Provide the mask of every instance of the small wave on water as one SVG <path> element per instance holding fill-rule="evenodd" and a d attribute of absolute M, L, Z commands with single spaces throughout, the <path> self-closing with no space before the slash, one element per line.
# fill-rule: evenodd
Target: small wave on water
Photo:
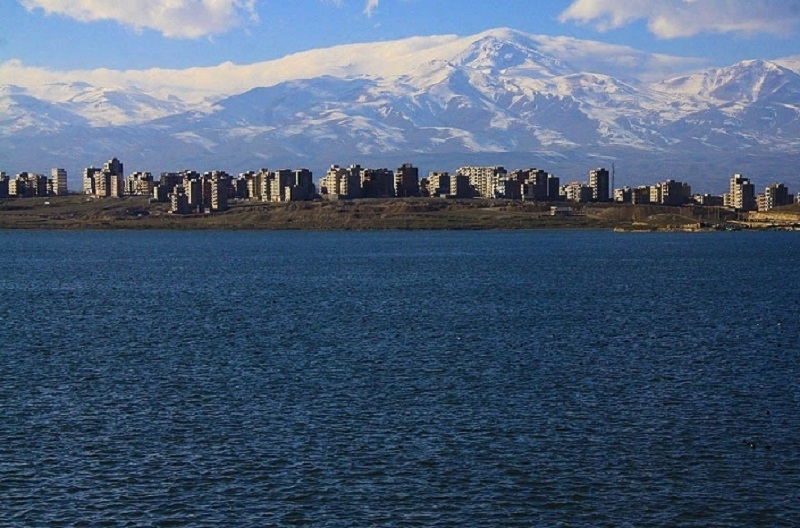
<path fill-rule="evenodd" d="M 799 389 L 800 307 L 792 298 L 800 246 L 787 233 L 679 234 L 627 237 L 607 232 L 557 232 L 469 233 L 97 233 L 2 232 L 0 237 L 14 239 L 0 255 L 0 315 L 3 319 L 0 379 L 0 526 L 792 526 L 800 514 L 800 446 L 797 442 Z"/>

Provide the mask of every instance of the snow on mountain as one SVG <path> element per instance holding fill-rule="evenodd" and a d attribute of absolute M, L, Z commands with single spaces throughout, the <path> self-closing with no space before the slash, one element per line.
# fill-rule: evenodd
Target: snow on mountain
<path fill-rule="evenodd" d="M 123 126 L 144 123 L 155 119 L 188 111 L 194 107 L 173 96 L 163 98 L 155 96 L 135 87 L 117 88 L 95 87 L 83 82 L 75 83 L 55 83 L 46 85 L 37 90 L 29 90 L 36 97 L 46 100 L 83 117 L 93 126 Z"/>
<path fill-rule="evenodd" d="M 93 126 L 114 126 L 138 124 L 189 110 L 190 106 L 177 99 L 162 100 L 138 91 L 128 90 L 109 90 L 102 89 L 89 91 L 76 95 L 67 102 L 67 106 L 75 112 L 86 117 Z"/>
<path fill-rule="evenodd" d="M 508 32 L 496 32 L 485 34 L 473 42 L 462 52 L 456 55 L 452 60 L 455 65 L 488 72 L 501 72 L 508 73 L 513 72 L 518 75 L 523 74 L 534 77 L 550 77 L 569 74 L 576 71 L 556 57 L 547 55 L 538 50 L 536 42 L 520 33 L 507 31 Z"/>
<path fill-rule="evenodd" d="M 666 128 L 673 135 L 684 137 L 688 136 L 709 148 L 740 150 L 744 148 L 760 147 L 773 151 L 794 151 L 800 144 L 800 75 L 792 70 L 769 61 L 753 60 L 741 62 L 726 68 L 711 69 L 697 74 L 668 80 L 654 85 L 653 89 L 681 100 L 684 107 L 684 115 L 672 121 Z"/>
<path fill-rule="evenodd" d="M 58 104 L 39 99 L 26 93 L 25 89 L 11 85 L 0 85 L 0 137 L 24 134 L 35 134 L 56 131 L 71 126 L 86 124 L 86 119 L 62 107 Z"/>
<path fill-rule="evenodd" d="M 348 77 L 368 76 L 389 77 L 406 74 L 420 65 L 434 61 L 452 61 L 474 44 L 484 39 L 492 39 L 542 54 L 578 71 L 602 73 L 622 79 L 659 80 L 698 68 L 704 62 L 697 59 L 647 53 L 629 47 L 573 38 L 532 35 L 510 29 L 500 28 L 469 36 L 449 35 L 414 37 L 391 41 L 351 44 L 300 52 L 275 60 L 249 64 L 224 63 L 214 66 L 179 69 L 111 70 L 107 69 L 54 71 L 28 66 L 14 59 L 0 63 L 0 79 L 14 79 L 17 84 L 31 90 L 30 94 L 39 97 L 38 90 L 45 84 L 82 83 L 98 87 L 137 87 L 147 93 L 164 99 L 169 93 L 191 103 L 213 100 L 244 92 L 252 88 L 273 86 L 287 81 L 316 78 L 321 76 Z"/>
<path fill-rule="evenodd" d="M 602 74 L 583 73 L 558 58 L 539 52 L 534 40 L 517 32 L 504 31 L 479 35 L 448 58 L 429 60 L 400 75 L 351 78 L 325 76 L 307 80 L 298 80 L 258 89 L 220 101 L 203 120 L 170 121 L 169 127 L 178 126 L 171 134 L 186 137 L 189 128 L 220 145 L 232 134 L 272 149 L 275 143 L 292 143 L 308 136 L 317 151 L 340 152 L 349 145 L 354 153 L 387 152 L 439 152 L 443 151 L 500 152 L 609 143 L 642 148 L 660 148 L 669 142 L 653 134 L 643 138 L 636 129 L 659 120 L 658 113 L 672 108 L 657 99 L 644 84 L 624 82 Z"/>
<path fill-rule="evenodd" d="M 666 93 L 677 94 L 696 101 L 711 104 L 719 104 L 736 103 L 741 105 L 756 102 L 765 98 L 780 99 L 788 103 L 795 101 L 800 90 L 800 74 L 772 62 L 760 60 L 750 60 L 741 62 L 729 67 L 708 70 L 700 73 L 668 80 L 657 84 L 655 88 Z"/>
<path fill-rule="evenodd" d="M 16 153 L 33 144 L 43 152 L 60 152 L 63 157 L 125 155 L 180 167 L 203 160 L 232 163 L 242 169 L 273 164 L 321 166 L 389 156 L 398 157 L 498 154 L 540 155 L 552 159 L 625 156 L 641 160 L 679 156 L 685 159 L 708 160 L 710 153 L 740 152 L 760 156 L 796 150 L 800 141 L 800 78 L 787 59 L 780 63 L 755 60 L 653 83 L 630 75 L 638 68 L 653 72 L 652 64 L 673 65 L 675 60 L 590 41 L 529 35 L 501 28 L 469 37 L 425 37 L 384 43 L 351 45 L 301 53 L 276 61 L 247 66 L 221 65 L 238 84 L 245 81 L 249 88 L 222 98 L 191 102 L 133 86 L 102 87 L 83 82 L 62 82 L 33 87 L 0 86 L 0 137 Z M 203 71 L 202 76 L 219 75 L 220 69 Z"/>
<path fill-rule="evenodd" d="M 800 73 L 800 56 L 794 56 L 775 60 L 771 61 L 780 66 L 788 69 L 796 73 Z"/>

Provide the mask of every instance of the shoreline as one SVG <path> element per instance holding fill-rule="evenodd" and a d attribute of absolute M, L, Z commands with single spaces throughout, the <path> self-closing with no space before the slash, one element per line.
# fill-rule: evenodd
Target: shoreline
<path fill-rule="evenodd" d="M 208 214 L 177 215 L 169 213 L 167 203 L 151 203 L 147 197 L 131 197 L 98 199 L 77 195 L 61 197 L 35 198 L 16 198 L 0 200 L 0 229 L 7 230 L 272 230 L 291 231 L 482 230 L 598 229 L 619 232 L 703 232 L 745 230 L 800 230 L 800 208 L 792 205 L 773 214 L 755 213 L 755 222 L 722 208 L 697 206 L 681 207 L 603 203 L 561 203 L 556 204 L 479 199 L 457 200 L 422 198 L 400 199 L 374 199 L 271 203 L 252 201 L 236 201 L 227 211 Z M 561 210 L 568 209 L 566 214 L 551 214 L 551 205 L 558 205 Z"/>

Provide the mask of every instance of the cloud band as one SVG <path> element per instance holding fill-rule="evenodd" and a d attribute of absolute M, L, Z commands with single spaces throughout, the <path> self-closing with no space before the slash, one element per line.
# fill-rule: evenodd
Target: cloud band
<path fill-rule="evenodd" d="M 650 31 L 656 36 L 669 39 L 687 37 L 702 33 L 761 33 L 788 36 L 796 30 L 800 21 L 800 0 L 660 0 L 656 2 L 649 0 L 575 0 L 560 16 L 560 22 L 574 22 L 593 25 L 602 32 L 619 28 L 639 20 L 645 20 Z"/>
<path fill-rule="evenodd" d="M 191 39 L 223 33 L 240 24 L 245 18 L 256 19 L 255 0 L 129 0 L 119 1 L 97 0 L 19 0 L 27 10 L 42 9 L 45 13 L 66 16 L 84 22 L 103 20 L 112 20 L 137 30 L 150 29 L 157 31 L 170 38 Z"/>

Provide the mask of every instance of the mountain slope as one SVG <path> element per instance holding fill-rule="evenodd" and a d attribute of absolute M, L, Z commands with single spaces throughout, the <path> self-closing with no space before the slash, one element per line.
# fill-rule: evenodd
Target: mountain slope
<path fill-rule="evenodd" d="M 737 149 L 760 146 L 772 151 L 794 151 L 800 144 L 800 74 L 771 62 L 758 60 L 742 62 L 726 68 L 713 69 L 693 75 L 664 81 L 653 88 L 694 103 L 697 109 L 669 124 L 667 130 L 678 136 L 689 136 L 699 140 L 703 145 L 720 149 Z"/>
<path fill-rule="evenodd" d="M 660 166 L 666 160 L 678 158 L 707 168 L 737 152 L 739 167 L 723 169 L 723 174 L 742 169 L 742 162 L 758 168 L 767 156 L 792 156 L 800 144 L 800 74 L 783 64 L 755 60 L 653 83 L 634 78 L 603 60 L 588 64 L 586 57 L 606 49 L 597 43 L 534 36 L 502 28 L 464 38 L 436 37 L 397 41 L 394 58 L 389 43 L 376 44 L 372 56 L 366 44 L 306 52 L 293 69 L 289 58 L 282 60 L 281 82 L 264 78 L 264 84 L 213 102 L 189 103 L 136 88 L 98 87 L 83 83 L 59 83 L 28 89 L 6 85 L 0 87 L 0 168 L 41 160 L 45 152 L 52 160 L 47 165 L 63 165 L 72 169 L 118 156 L 132 169 L 221 168 L 235 171 L 267 166 L 309 166 L 318 171 L 331 163 L 374 163 L 384 165 L 397 160 L 483 160 L 510 159 L 547 160 L 558 168 L 619 159 L 620 163 Z M 330 63 L 309 67 L 309 57 L 326 58 Z M 635 59 L 643 63 L 660 59 L 642 54 Z M 451 170 L 455 167 L 433 166 L 429 169 Z"/>

